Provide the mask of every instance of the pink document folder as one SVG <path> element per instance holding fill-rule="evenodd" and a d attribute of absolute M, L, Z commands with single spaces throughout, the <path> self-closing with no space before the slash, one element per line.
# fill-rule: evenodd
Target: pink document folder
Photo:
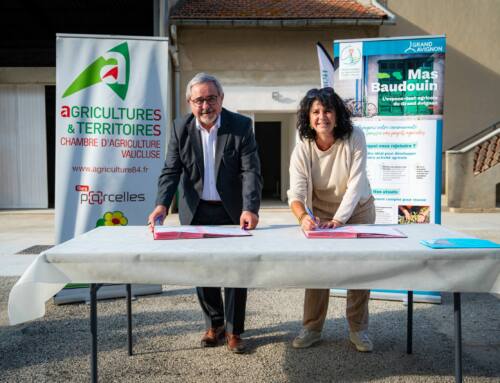
<path fill-rule="evenodd" d="M 319 238 L 349 239 L 356 238 L 406 238 L 407 236 L 397 229 L 391 226 L 377 225 L 348 225 L 333 229 L 318 229 L 310 231 L 304 231 L 305 237 L 314 239 Z"/>
<path fill-rule="evenodd" d="M 238 227 L 208 226 L 198 226 L 186 225 L 184 226 L 155 226 L 153 234 L 155 240 L 189 239 L 209 238 L 226 237 L 230 237 L 251 236 L 251 233 Z"/>

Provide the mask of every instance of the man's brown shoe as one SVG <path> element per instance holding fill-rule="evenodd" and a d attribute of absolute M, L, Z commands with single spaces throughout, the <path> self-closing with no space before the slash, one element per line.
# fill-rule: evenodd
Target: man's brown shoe
<path fill-rule="evenodd" d="M 226 343 L 228 348 L 231 352 L 239 354 L 239 353 L 243 353 L 247 350 L 246 349 L 244 342 L 239 335 L 228 333 L 226 333 Z"/>
<path fill-rule="evenodd" d="M 213 347 L 218 346 L 220 342 L 224 339 L 224 326 L 219 326 L 221 327 L 214 328 L 210 328 L 206 331 L 201 340 L 201 347 Z"/>

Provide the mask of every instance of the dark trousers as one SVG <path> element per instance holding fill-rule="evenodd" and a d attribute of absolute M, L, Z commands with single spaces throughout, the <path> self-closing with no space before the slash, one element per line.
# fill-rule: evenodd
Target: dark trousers
<path fill-rule="evenodd" d="M 226 320 L 226 331 L 238 335 L 244 333 L 244 325 L 247 295 L 247 289 L 243 288 L 224 288 L 224 294 L 225 308 L 224 306 L 220 287 L 196 287 L 199 302 L 202 309 L 207 329 L 211 327 L 218 327 L 224 325 L 224 317 Z M 235 224 L 225 210 L 222 204 L 214 204 L 201 201 L 192 220 L 192 225 L 230 225 Z"/>

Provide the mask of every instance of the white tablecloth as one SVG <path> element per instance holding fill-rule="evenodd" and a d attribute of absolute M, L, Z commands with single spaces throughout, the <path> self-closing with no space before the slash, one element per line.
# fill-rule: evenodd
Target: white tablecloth
<path fill-rule="evenodd" d="M 67 283 L 144 283 L 195 286 L 211 286 L 273 288 L 329 288 L 419 290 L 458 292 L 487 292 L 500 294 L 500 249 L 431 249 L 419 244 L 419 240 L 443 237 L 468 237 L 463 234 L 451 231 L 439 225 L 397 225 L 409 238 L 396 239 L 306 239 L 298 226 L 276 226 L 262 227 L 252 232 L 253 236 L 244 237 L 161 241 L 155 241 L 145 226 L 101 227 L 59 245 L 39 255 L 11 290 L 9 298 L 9 316 L 11 325 L 44 316 L 45 303 Z"/>

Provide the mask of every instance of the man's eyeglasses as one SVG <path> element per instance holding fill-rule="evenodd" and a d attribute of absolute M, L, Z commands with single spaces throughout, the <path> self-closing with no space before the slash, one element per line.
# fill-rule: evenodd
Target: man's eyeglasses
<path fill-rule="evenodd" d="M 206 102 L 210 105 L 212 106 L 216 104 L 218 100 L 218 96 L 212 95 L 205 98 L 201 97 L 195 99 L 191 99 L 190 101 L 197 106 L 200 107 Z"/>

